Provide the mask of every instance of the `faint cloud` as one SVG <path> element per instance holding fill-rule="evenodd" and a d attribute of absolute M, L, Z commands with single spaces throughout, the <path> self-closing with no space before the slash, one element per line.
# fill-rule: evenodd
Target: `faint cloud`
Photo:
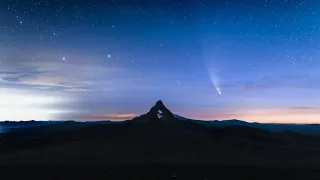
<path fill-rule="evenodd" d="M 287 109 L 288 112 L 296 112 L 311 113 L 319 113 L 320 115 L 320 107 L 314 107 L 302 106 L 298 106 L 296 107 L 292 107 Z"/>
<path fill-rule="evenodd" d="M 68 88 L 70 89 L 65 89 L 66 91 L 75 92 L 91 92 L 91 90 L 83 88 Z"/>
<path fill-rule="evenodd" d="M 110 120 L 116 121 L 123 120 L 130 120 L 137 116 L 138 116 L 138 114 L 130 113 L 126 113 L 122 114 L 95 114 L 89 115 L 91 114 L 85 115 L 77 115 L 70 117 L 73 119 L 83 121 L 93 121 Z"/>
<path fill-rule="evenodd" d="M 122 70 L 116 68 L 112 68 L 103 63 L 100 58 L 96 58 L 94 54 L 69 53 L 36 47 L 31 48 L 19 47 L 21 48 L 11 49 L 6 53 L 6 56 L 0 55 L 0 59 L 4 59 L 0 67 L 0 78 L 2 82 L 13 84 L 29 85 L 31 87 L 44 90 L 53 89 L 59 89 L 67 91 L 88 92 L 94 86 L 93 82 L 99 82 L 99 79 L 104 79 Z M 68 60 L 62 61 L 61 57 L 68 55 Z M 112 84 L 108 85 L 112 87 Z"/>
<path fill-rule="evenodd" d="M 111 117 L 116 119 L 119 118 L 126 118 L 124 119 L 128 118 L 132 118 L 138 115 L 136 114 L 131 113 L 127 114 L 111 114 L 107 115 L 107 117 Z"/>

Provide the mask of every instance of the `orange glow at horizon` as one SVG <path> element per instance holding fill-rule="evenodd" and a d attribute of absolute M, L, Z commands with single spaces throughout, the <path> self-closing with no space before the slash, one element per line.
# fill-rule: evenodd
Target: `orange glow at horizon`
<path fill-rule="evenodd" d="M 230 113 L 218 112 L 209 113 L 189 114 L 187 117 L 195 119 L 204 120 L 221 120 L 236 119 L 243 120 L 248 122 L 269 123 L 290 123 L 303 124 L 316 123 L 320 123 L 320 107 L 293 107 L 289 108 L 269 109 L 238 110 Z"/>
<path fill-rule="evenodd" d="M 84 116 L 76 118 L 77 120 L 84 121 L 99 121 L 108 120 L 117 121 L 128 120 L 132 119 L 137 116 L 139 116 L 138 114 L 130 113 L 126 113 L 122 114 L 105 114 L 88 116 Z"/>

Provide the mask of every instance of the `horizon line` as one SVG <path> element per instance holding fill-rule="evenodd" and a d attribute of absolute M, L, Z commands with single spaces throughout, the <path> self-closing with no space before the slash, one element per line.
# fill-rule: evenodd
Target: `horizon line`
<path fill-rule="evenodd" d="M 40 122 L 77 122 L 81 123 L 106 122 L 115 122 L 115 123 L 119 122 L 130 121 L 134 119 L 133 117 L 133 119 L 115 120 L 76 120 L 37 120 L 0 120 L 0 123 L 5 122 L 33 122 L 31 121 Z M 208 121 L 206 122 L 215 121 L 221 121 L 219 122 L 226 121 L 239 121 L 251 124 L 273 124 L 292 125 L 320 125 L 320 123 L 289 123 L 271 122 L 250 122 L 243 120 L 235 119 L 231 119 L 217 120 L 219 119 L 213 120 L 205 120 L 195 119 L 185 118 L 186 120 L 199 121 Z M 185 120 L 180 120 L 183 121 Z"/>

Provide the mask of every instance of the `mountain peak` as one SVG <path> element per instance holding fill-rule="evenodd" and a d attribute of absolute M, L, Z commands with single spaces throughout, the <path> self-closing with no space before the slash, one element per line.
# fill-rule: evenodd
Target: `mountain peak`
<path fill-rule="evenodd" d="M 140 120 L 143 119 L 142 121 L 159 121 L 159 120 L 163 121 L 175 119 L 174 115 L 173 114 L 164 104 L 160 99 L 159 101 L 157 101 L 155 105 L 150 109 L 148 113 L 146 113 L 142 118 L 141 116 Z"/>
<path fill-rule="evenodd" d="M 158 100 L 156 103 L 156 105 L 160 106 L 164 106 L 163 102 L 161 101 L 163 100 Z"/>
<path fill-rule="evenodd" d="M 157 101 L 156 103 L 150 110 L 147 114 L 147 116 L 148 116 L 153 119 L 159 119 L 163 120 L 170 119 L 174 117 L 172 112 L 167 108 L 166 107 L 161 100 Z"/>
<path fill-rule="evenodd" d="M 163 102 L 160 100 L 156 102 L 156 104 L 151 108 L 156 108 L 160 110 L 166 109 L 167 110 L 168 110 L 165 106 Z"/>

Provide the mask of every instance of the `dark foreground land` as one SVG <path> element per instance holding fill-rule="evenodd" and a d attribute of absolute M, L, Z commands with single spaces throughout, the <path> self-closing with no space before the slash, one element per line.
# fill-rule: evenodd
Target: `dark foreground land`
<path fill-rule="evenodd" d="M 30 166 L 0 167 L 0 179 L 13 179 L 11 180 L 19 179 L 23 180 L 30 179 L 42 179 L 51 180 L 66 179 L 89 180 L 93 179 L 95 180 L 99 179 L 114 180 L 168 180 L 172 179 L 185 180 L 232 180 L 238 179 L 249 180 L 253 179 L 266 180 L 288 179 L 289 180 L 313 180 L 320 179 L 320 172 L 312 169 L 298 169 L 290 168 L 282 169 L 278 168 L 256 167 L 236 167 L 200 165 L 176 165 L 154 164 L 135 164 L 131 165 L 124 165 L 102 166 L 97 165 L 93 166 L 79 165 L 66 165 L 52 166 L 46 165 Z"/>
<path fill-rule="evenodd" d="M 193 180 L 226 179 L 254 179 L 271 180 L 275 179 L 320 180 L 320 138 L 291 131 L 284 131 L 274 132 L 243 125 L 237 125 L 218 127 L 187 120 L 181 120 L 175 116 L 159 101 L 149 112 L 132 120 L 119 123 L 110 123 L 112 122 L 82 124 L 70 122 L 62 123 L 52 123 L 45 126 L 27 127 L 0 134 L 0 180 L 7 179 L 20 179 L 25 180 L 32 179 L 51 179 L 55 180 L 84 179 L 88 180 L 95 179 L 119 180 L 124 179 L 135 180 L 170 179 Z"/>

